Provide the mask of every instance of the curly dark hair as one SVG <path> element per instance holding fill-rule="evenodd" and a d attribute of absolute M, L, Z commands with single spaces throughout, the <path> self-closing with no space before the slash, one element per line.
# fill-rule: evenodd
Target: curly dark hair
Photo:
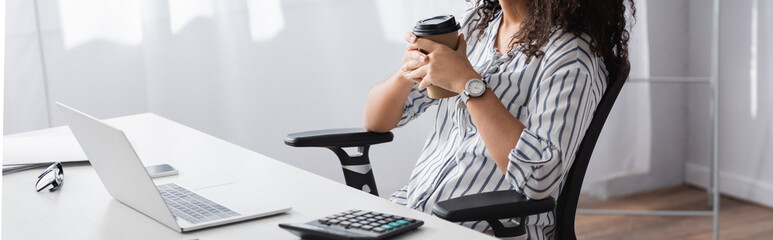
<path fill-rule="evenodd" d="M 626 1 L 631 13 L 631 21 L 634 21 L 636 10 L 633 0 L 531 0 L 527 0 L 528 12 L 520 26 L 520 30 L 512 36 L 509 45 L 511 49 L 520 46 L 523 53 L 528 57 L 527 62 L 533 57 L 540 57 L 545 53 L 540 49 L 547 43 L 552 32 L 555 28 L 577 35 L 584 33 L 590 37 L 590 47 L 593 54 L 602 57 L 606 68 L 610 72 L 619 68 L 621 64 L 627 64 L 628 56 L 628 43 L 629 39 L 628 22 L 626 15 Z M 484 31 L 493 20 L 501 8 L 498 0 L 475 0 L 477 8 L 475 18 L 471 19 L 472 24 L 477 22 L 477 27 L 469 29 L 468 35 L 472 35 L 476 30 L 480 33 Z M 607 78 L 614 82 L 616 77 Z M 479 38 L 483 36 L 479 34 Z"/>

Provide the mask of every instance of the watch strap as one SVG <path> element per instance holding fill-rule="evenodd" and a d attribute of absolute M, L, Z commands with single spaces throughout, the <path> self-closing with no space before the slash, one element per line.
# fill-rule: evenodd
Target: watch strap
<path fill-rule="evenodd" d="M 466 109 L 466 102 L 470 98 L 463 94 L 460 94 L 460 99 L 457 104 L 457 107 L 462 109 Z"/>

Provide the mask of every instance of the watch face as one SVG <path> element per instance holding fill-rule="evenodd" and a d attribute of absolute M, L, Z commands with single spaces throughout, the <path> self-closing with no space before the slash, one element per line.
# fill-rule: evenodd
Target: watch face
<path fill-rule="evenodd" d="M 486 85 L 484 84 L 486 83 L 481 80 L 473 80 L 475 81 L 470 81 L 467 87 L 470 94 L 470 95 L 474 96 L 478 96 L 482 95 L 485 91 Z"/>

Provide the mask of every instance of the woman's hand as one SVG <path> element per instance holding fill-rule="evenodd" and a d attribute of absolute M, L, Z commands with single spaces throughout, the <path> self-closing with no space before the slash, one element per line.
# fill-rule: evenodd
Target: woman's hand
<path fill-rule="evenodd" d="M 424 61 L 417 68 L 406 75 L 406 79 L 422 79 L 418 88 L 423 89 L 431 84 L 448 90 L 454 92 L 460 93 L 464 90 L 466 82 L 470 79 L 475 78 L 482 78 L 472 66 L 466 55 L 466 42 L 462 33 L 458 39 L 458 48 L 454 50 L 442 44 L 426 39 L 417 38 L 407 47 L 409 52 L 422 50 L 428 53 Z"/>
<path fill-rule="evenodd" d="M 413 49 L 407 48 L 403 61 L 403 64 L 400 71 L 404 79 L 410 80 L 416 83 L 420 83 L 425 75 L 414 74 L 408 75 L 413 72 L 418 68 L 426 65 L 428 57 L 418 49 Z M 405 36 L 405 40 L 410 44 L 416 43 L 417 37 L 413 34 L 409 32 Z"/>

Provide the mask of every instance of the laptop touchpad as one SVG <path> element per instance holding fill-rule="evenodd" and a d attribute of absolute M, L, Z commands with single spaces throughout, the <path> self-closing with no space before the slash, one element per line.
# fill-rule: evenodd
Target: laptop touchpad
<path fill-rule="evenodd" d="M 214 187 L 221 186 L 229 184 L 234 183 L 234 181 L 226 176 L 209 176 L 205 177 L 200 177 L 188 179 L 174 182 L 183 187 L 193 191 Z"/>

